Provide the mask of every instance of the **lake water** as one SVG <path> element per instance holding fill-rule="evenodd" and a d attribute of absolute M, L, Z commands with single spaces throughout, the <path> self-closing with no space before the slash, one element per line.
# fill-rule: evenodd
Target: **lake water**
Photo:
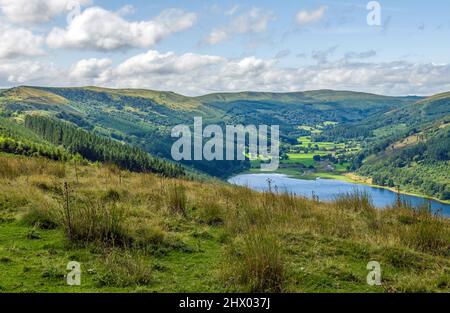
<path fill-rule="evenodd" d="M 397 194 L 389 190 L 381 188 L 377 188 L 361 184 L 352 183 L 331 179 L 306 180 L 291 178 L 282 174 L 243 174 L 232 177 L 228 180 L 230 183 L 242 186 L 246 186 L 257 191 L 268 191 L 268 179 L 271 179 L 272 188 L 277 188 L 279 192 L 289 192 L 297 195 L 311 198 L 314 193 L 322 201 L 330 201 L 336 198 L 340 194 L 352 192 L 356 190 L 363 192 L 367 192 L 371 197 L 374 204 L 377 208 L 383 208 L 395 203 L 397 198 Z M 450 205 L 441 203 L 437 201 L 429 200 L 419 197 L 407 195 L 402 195 L 402 199 L 414 206 L 419 206 L 429 201 L 434 212 L 439 212 L 446 216 L 450 216 Z"/>

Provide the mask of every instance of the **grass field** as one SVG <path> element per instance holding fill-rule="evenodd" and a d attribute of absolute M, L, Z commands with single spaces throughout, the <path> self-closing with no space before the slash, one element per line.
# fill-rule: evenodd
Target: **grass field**
<path fill-rule="evenodd" d="M 286 194 L 260 193 L 219 182 L 207 182 L 162 178 L 154 175 L 112 171 L 108 166 L 79 166 L 77 181 L 72 165 L 41 160 L 0 155 L 0 292 L 219 292 L 223 291 L 256 292 L 450 292 L 449 251 L 450 225 L 448 220 L 432 216 L 428 211 L 412 209 L 404 205 L 381 211 L 376 210 L 364 194 L 345 195 L 331 203 L 321 203 Z M 367 263 L 373 259 L 381 263 L 383 286 L 370 286 L 366 283 Z M 82 270 L 82 286 L 68 286 L 65 282 L 68 261 L 80 261 Z"/>
<path fill-rule="evenodd" d="M 281 163 L 290 164 L 302 164 L 305 166 L 313 166 L 315 165 L 315 161 L 313 159 L 314 155 L 326 155 L 326 153 L 322 152 L 318 152 L 317 154 L 315 153 L 288 153 L 289 160 L 284 161 Z"/>
<path fill-rule="evenodd" d="M 336 158 L 342 158 L 346 159 L 361 149 L 360 143 L 350 141 L 346 143 L 322 142 L 314 142 L 312 136 L 303 136 L 298 138 L 298 145 L 290 146 L 290 150 L 287 154 L 288 160 L 282 160 L 281 163 L 287 165 L 293 165 L 297 164 L 309 168 L 314 168 L 319 172 L 324 169 L 319 169 L 321 162 L 319 161 L 315 161 L 313 156 L 319 156 L 323 157 L 330 155 Z M 349 162 L 334 163 L 332 166 L 334 168 L 333 172 L 342 173 L 348 171 Z M 300 128 L 311 132 L 317 128 L 310 126 L 300 126 Z"/>

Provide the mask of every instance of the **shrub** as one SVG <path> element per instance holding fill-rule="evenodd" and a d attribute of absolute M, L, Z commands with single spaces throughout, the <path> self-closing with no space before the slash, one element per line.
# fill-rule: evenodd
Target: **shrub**
<path fill-rule="evenodd" d="M 120 194 L 117 190 L 113 189 L 109 189 L 102 197 L 104 201 L 109 202 L 116 202 L 120 200 L 121 199 L 121 195 Z"/>
<path fill-rule="evenodd" d="M 43 271 L 41 275 L 44 279 L 45 278 L 53 280 L 60 280 L 64 279 L 65 275 L 65 273 L 59 268 L 54 266 L 50 266 Z"/>
<path fill-rule="evenodd" d="M 166 238 L 166 234 L 160 227 L 152 226 L 138 226 L 133 232 L 133 242 L 134 246 L 139 247 L 159 246 L 163 244 Z"/>

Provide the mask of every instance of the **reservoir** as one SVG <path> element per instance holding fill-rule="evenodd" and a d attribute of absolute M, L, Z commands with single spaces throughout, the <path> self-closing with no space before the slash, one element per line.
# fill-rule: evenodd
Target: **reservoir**
<path fill-rule="evenodd" d="M 279 192 L 286 192 L 293 193 L 299 196 L 303 196 L 311 198 L 313 194 L 318 197 L 322 201 L 331 201 L 341 194 L 357 191 L 364 192 L 370 195 L 374 205 L 378 208 L 384 208 L 395 203 L 397 198 L 396 193 L 386 189 L 332 179 L 328 179 L 306 180 L 294 178 L 281 174 L 242 174 L 230 178 L 228 182 L 236 185 L 245 186 L 258 191 L 267 191 L 269 187 L 269 180 L 274 191 L 275 187 Z M 441 202 L 410 195 L 401 195 L 402 199 L 413 206 L 417 207 L 429 202 L 434 213 L 435 212 L 450 217 L 450 204 L 441 203 Z"/>

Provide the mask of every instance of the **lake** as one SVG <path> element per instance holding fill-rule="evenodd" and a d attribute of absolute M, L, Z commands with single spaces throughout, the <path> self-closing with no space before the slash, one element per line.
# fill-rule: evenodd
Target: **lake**
<path fill-rule="evenodd" d="M 322 201 L 330 201 L 336 198 L 339 194 L 352 192 L 356 190 L 368 193 L 371 197 L 374 204 L 377 208 L 384 208 L 395 203 L 397 197 L 396 193 L 386 189 L 332 179 L 305 180 L 292 178 L 282 174 L 243 174 L 232 177 L 227 181 L 231 183 L 242 186 L 246 186 L 257 191 L 268 191 L 268 180 L 271 179 L 272 188 L 277 188 L 279 192 L 289 192 L 297 195 L 311 198 L 314 193 Z M 440 212 L 446 216 L 450 216 L 450 205 L 427 199 L 415 196 L 406 195 L 402 195 L 402 199 L 414 206 L 419 206 L 429 201 L 433 212 Z"/>

